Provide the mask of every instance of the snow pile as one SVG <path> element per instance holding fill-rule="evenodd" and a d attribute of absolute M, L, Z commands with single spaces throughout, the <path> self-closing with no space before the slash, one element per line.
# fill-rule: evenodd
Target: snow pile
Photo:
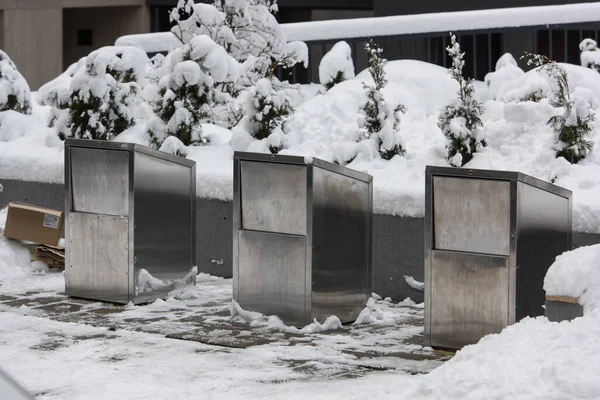
<path fill-rule="evenodd" d="M 198 272 L 198 268 L 195 266 L 182 278 L 165 281 L 161 280 L 153 276 L 145 269 L 140 269 L 137 277 L 136 288 L 136 295 L 144 292 L 148 292 L 156 290 L 167 289 L 173 290 L 187 286 L 195 286 L 195 278 Z"/>
<path fill-rule="evenodd" d="M 383 320 L 383 311 L 379 308 L 375 308 L 376 300 L 381 300 L 381 296 L 374 297 L 372 296 L 367 302 L 366 306 L 361 312 L 358 316 L 353 325 L 359 325 L 364 324 L 373 323 L 379 320 Z"/>
<path fill-rule="evenodd" d="M 526 318 L 519 323 L 508 327 L 499 334 L 489 335 L 480 340 L 478 344 L 466 347 L 460 351 L 449 361 L 424 377 L 416 386 L 402 394 L 399 398 L 421 399 L 440 398 L 461 400 L 490 398 L 499 399 L 596 399 L 600 390 L 600 381 L 596 378 L 600 367 L 600 343 L 597 339 L 600 334 L 600 309 L 591 315 L 576 319 L 570 322 L 552 323 L 542 316 L 536 319 Z"/>
<path fill-rule="evenodd" d="M 351 49 L 347 42 L 343 41 L 340 41 L 333 46 L 331 50 L 324 55 L 319 65 L 319 80 L 321 84 L 329 87 L 342 81 L 349 79 L 354 78 L 355 74 L 351 51 Z"/>
<path fill-rule="evenodd" d="M 520 68 L 519 68 L 517 63 L 513 56 L 509 53 L 506 53 L 498 59 L 495 67 L 495 71 L 487 74 L 484 79 L 487 86 L 488 97 L 492 99 L 496 99 L 498 92 L 503 89 L 501 88 L 509 82 L 514 80 L 524 75 L 524 71 Z"/>
<path fill-rule="evenodd" d="M 5 281 L 24 276 L 28 272 L 30 271 L 30 253 L 28 249 L 19 242 L 5 238 L 4 235 L 4 228 L 8 211 L 6 208 L 0 211 L 0 287 L 4 280 Z"/>
<path fill-rule="evenodd" d="M 252 327 L 265 327 L 269 329 L 286 330 L 296 330 L 296 328 L 286 326 L 284 322 L 278 317 L 274 315 L 267 317 L 260 313 L 245 310 L 234 300 L 232 299 L 230 311 L 233 320 L 247 323 Z"/>
<path fill-rule="evenodd" d="M 324 324 L 320 324 L 315 318 L 313 323 L 306 326 L 301 329 L 301 332 L 310 334 L 319 333 L 326 331 L 337 330 L 342 329 L 342 325 L 341 322 L 337 316 L 330 316 L 325 319 Z"/>
<path fill-rule="evenodd" d="M 58 183 L 63 181 L 63 171 L 64 155 L 62 142 L 54 132 L 34 116 L 26 115 L 13 111 L 0 112 L 0 177 L 4 179 L 16 179 L 20 180 Z"/>
<path fill-rule="evenodd" d="M 404 278 L 407 284 L 412 288 L 419 291 L 423 291 L 424 289 L 424 282 L 420 282 L 416 280 L 411 276 L 404 275 Z"/>
<path fill-rule="evenodd" d="M 329 316 L 322 325 L 315 319 L 312 323 L 299 330 L 295 327 L 286 325 L 280 318 L 274 315 L 266 316 L 260 313 L 245 310 L 234 300 L 231 301 L 230 311 L 233 321 L 247 323 L 251 327 L 258 327 L 283 331 L 298 332 L 309 334 L 318 333 L 331 330 L 343 329 L 341 322 L 337 316 Z"/>
<path fill-rule="evenodd" d="M 551 98 L 553 89 L 556 85 L 555 80 L 546 74 L 538 72 L 536 68 L 509 81 L 505 81 L 498 90 L 496 99 L 506 102 L 514 102 L 530 100 L 537 101 L 544 98 Z M 557 64 L 568 73 L 569 86 L 572 91 L 584 89 L 591 92 L 588 96 L 587 100 L 592 102 L 592 106 L 596 108 L 600 103 L 600 74 L 594 70 L 575 65 L 563 63 Z"/>
<path fill-rule="evenodd" d="M 587 306 L 600 307 L 600 297 L 596 297 L 600 289 L 600 245 L 594 245 L 592 246 L 587 246 L 566 252 L 556 258 L 556 260 L 549 269 L 544 280 L 544 289 L 547 295 L 566 296 L 579 299 L 580 303 L 583 304 L 586 312 L 591 308 Z"/>

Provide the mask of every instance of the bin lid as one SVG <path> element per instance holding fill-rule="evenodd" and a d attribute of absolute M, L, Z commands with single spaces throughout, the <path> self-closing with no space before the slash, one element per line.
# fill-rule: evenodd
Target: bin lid
<path fill-rule="evenodd" d="M 450 167 L 430 166 L 426 166 L 426 174 L 439 176 L 458 177 L 503 180 L 510 180 L 522 182 L 542 190 L 544 190 L 562 197 L 568 198 L 572 198 L 572 191 L 543 180 L 515 171 L 489 170 Z"/>
<path fill-rule="evenodd" d="M 373 179 L 371 175 L 361 172 L 326 161 L 317 158 L 306 156 L 299 156 L 272 154 L 263 153 L 243 152 L 236 151 L 234 154 L 234 160 L 238 160 L 264 162 L 269 162 L 283 164 L 290 164 L 311 166 L 310 165 L 358 180 L 371 183 Z"/>
<path fill-rule="evenodd" d="M 149 148 L 149 147 L 134 143 L 130 143 L 109 141 L 85 139 L 75 139 L 67 138 L 65 141 L 65 147 L 80 147 L 113 150 L 136 152 L 144 154 L 188 167 L 195 167 L 196 162 L 193 160 L 171 154 L 161 151 Z"/>

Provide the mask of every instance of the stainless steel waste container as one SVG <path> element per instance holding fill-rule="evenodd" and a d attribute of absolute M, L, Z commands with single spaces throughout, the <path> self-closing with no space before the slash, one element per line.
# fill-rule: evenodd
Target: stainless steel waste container
<path fill-rule="evenodd" d="M 478 342 L 485 335 L 498 332 L 526 316 L 544 315 L 543 279 L 555 257 L 572 248 L 571 218 L 572 200 L 570 191 L 517 172 L 460 169 L 428 166 L 426 171 L 425 246 L 425 340 L 429 346 L 455 349 Z"/>
<path fill-rule="evenodd" d="M 195 228 L 196 174 L 194 161 L 153 150 L 136 144 L 86 140 L 67 139 L 65 143 L 65 258 L 66 295 L 120 303 L 144 303 L 163 297 L 176 286 L 195 282 Z"/>
<path fill-rule="evenodd" d="M 327 316 L 336 315 L 343 322 L 354 321 L 370 296 L 371 262 L 372 176 L 320 160 L 301 157 L 235 152 L 234 159 L 233 267 L 233 298 L 245 309 L 278 316 L 287 324 L 304 325 L 316 318 L 322 322 Z"/>

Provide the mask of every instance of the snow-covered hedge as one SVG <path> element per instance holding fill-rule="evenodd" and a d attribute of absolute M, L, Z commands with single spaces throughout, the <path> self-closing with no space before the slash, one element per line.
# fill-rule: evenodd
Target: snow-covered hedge
<path fill-rule="evenodd" d="M 144 52 L 134 47 L 104 47 L 93 52 L 68 68 L 63 75 L 41 87 L 38 94 L 40 102 L 53 108 L 52 124 L 61 138 L 70 137 L 100 140 L 108 140 L 130 127 L 134 124 L 134 107 L 141 102 L 141 91 L 146 82 L 146 70 L 149 60 Z"/>
<path fill-rule="evenodd" d="M 6 53 L 0 50 L 0 111 L 13 110 L 25 114 L 31 114 L 32 109 L 30 89 L 26 81 L 18 71 L 16 66 Z"/>

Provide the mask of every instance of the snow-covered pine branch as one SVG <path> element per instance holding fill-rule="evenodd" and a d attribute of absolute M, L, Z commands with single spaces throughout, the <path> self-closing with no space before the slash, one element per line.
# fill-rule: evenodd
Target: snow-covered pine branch
<path fill-rule="evenodd" d="M 483 123 L 481 119 L 484 109 L 482 104 L 474 98 L 474 89 L 472 79 L 463 77 L 464 57 L 465 52 L 461 52 L 460 45 L 456 40 L 456 36 L 451 33 L 451 45 L 446 49 L 452 60 L 452 65 L 448 73 L 456 80 L 459 86 L 458 99 L 446 107 L 440 114 L 438 120 L 438 125 L 447 139 L 448 159 L 453 166 L 461 167 L 471 160 L 478 148 L 485 145 L 485 141 L 479 138 L 480 133 Z"/>
<path fill-rule="evenodd" d="M 249 87 L 262 78 L 269 78 L 273 77 L 277 67 L 289 68 L 299 63 L 308 64 L 308 48 L 304 42 L 292 42 L 288 43 L 273 13 L 278 11 L 276 0 L 215 0 L 212 5 L 206 4 L 200 4 L 192 5 L 193 1 L 189 0 L 179 0 L 178 6 L 171 12 L 172 33 L 184 43 L 188 43 L 193 37 L 204 34 L 210 36 L 215 42 L 224 47 L 231 56 L 240 63 L 246 63 L 246 73 L 240 76 L 238 87 Z M 229 93 L 234 93 L 232 88 Z"/>
<path fill-rule="evenodd" d="M 559 113 L 550 118 L 546 123 L 554 130 L 556 137 L 556 143 L 554 149 L 557 157 L 563 157 L 572 164 L 577 163 L 586 157 L 592 150 L 594 143 L 586 138 L 592 130 L 595 117 L 594 111 L 589 103 L 583 99 L 578 98 L 575 94 L 570 92 L 568 78 L 566 70 L 553 60 L 543 55 L 526 53 L 522 56 L 528 59 L 528 65 L 534 65 L 538 67 L 538 71 L 544 73 L 555 81 L 556 85 L 553 91 L 553 97 L 550 103 Z"/>
<path fill-rule="evenodd" d="M 383 51 L 372 39 L 364 45 L 369 59 L 369 71 L 373 80 L 373 84 L 367 84 L 363 82 L 363 87 L 366 92 L 367 101 L 361 109 L 363 115 L 358 122 L 362 133 L 362 139 L 369 139 L 374 138 L 377 142 L 377 147 L 381 157 L 388 160 L 397 155 L 403 155 L 405 151 L 399 132 L 400 116 L 405 110 L 404 105 L 398 104 L 395 108 L 385 101 L 382 90 L 387 83 L 384 68 L 387 62 L 383 55 Z"/>
<path fill-rule="evenodd" d="M 18 71 L 16 66 L 6 53 L 0 50 L 0 112 L 10 110 L 25 114 L 31 114 L 32 109 L 30 89 L 26 81 Z"/>

